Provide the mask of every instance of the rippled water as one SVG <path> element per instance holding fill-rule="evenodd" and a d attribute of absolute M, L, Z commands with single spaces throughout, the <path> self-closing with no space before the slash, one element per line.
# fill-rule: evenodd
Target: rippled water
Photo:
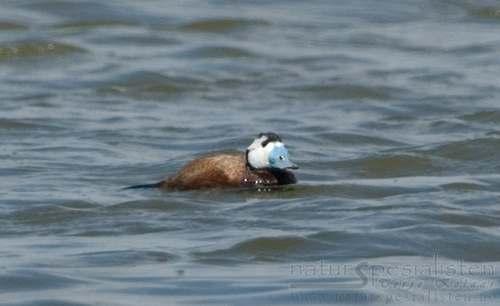
<path fill-rule="evenodd" d="M 0 301 L 9 305 L 214 305 L 363 304 L 497 304 L 500 299 L 500 206 L 500 56 L 500 5 L 495 1 L 272 1 L 35 1 L 5 0 L 0 5 Z M 165 192 L 153 190 L 120 190 L 124 186 L 158 181 L 192 158 L 209 151 L 244 149 L 257 133 L 274 130 L 284 138 L 298 169 L 299 184 L 270 192 L 234 191 Z"/>

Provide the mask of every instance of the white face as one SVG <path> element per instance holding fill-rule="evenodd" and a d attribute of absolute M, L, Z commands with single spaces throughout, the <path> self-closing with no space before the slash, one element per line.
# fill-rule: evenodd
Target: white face
<path fill-rule="evenodd" d="M 259 169 L 270 168 L 269 157 L 274 148 L 284 146 L 284 144 L 278 141 L 270 142 L 264 147 L 262 147 L 262 143 L 267 140 L 267 136 L 263 136 L 255 139 L 251 145 L 247 148 L 248 152 L 248 163 L 254 168 Z"/>

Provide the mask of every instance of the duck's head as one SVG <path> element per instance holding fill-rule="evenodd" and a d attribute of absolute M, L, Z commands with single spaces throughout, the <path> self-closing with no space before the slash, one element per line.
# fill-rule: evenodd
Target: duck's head
<path fill-rule="evenodd" d="M 248 165 L 253 169 L 298 169 L 298 166 L 290 161 L 288 155 L 288 151 L 279 136 L 274 133 L 269 132 L 267 133 L 261 133 L 246 150 L 246 157 Z"/>

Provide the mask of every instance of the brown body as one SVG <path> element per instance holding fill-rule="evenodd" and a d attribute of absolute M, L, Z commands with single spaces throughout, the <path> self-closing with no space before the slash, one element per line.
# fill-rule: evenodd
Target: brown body
<path fill-rule="evenodd" d="M 260 170 L 252 170 L 247 164 L 245 154 L 241 153 L 231 154 L 226 153 L 209 156 L 207 156 L 191 161 L 186 165 L 175 175 L 160 183 L 162 188 L 177 189 L 183 190 L 192 189 L 212 188 L 233 187 L 266 186 L 292 184 L 296 182 L 296 179 L 292 172 L 285 170 L 270 170 L 266 169 Z"/>

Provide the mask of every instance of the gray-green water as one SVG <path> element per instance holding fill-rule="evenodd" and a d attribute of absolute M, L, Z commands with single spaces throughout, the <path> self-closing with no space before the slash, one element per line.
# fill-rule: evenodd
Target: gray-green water
<path fill-rule="evenodd" d="M 39 1 L 3 0 L 0 5 L 0 303 L 8 305 L 174 305 L 405 304 L 486 305 L 500 302 L 500 241 L 500 4 L 496 1 L 151 1 Z M 267 193 L 252 191 L 161 192 L 153 190 L 120 191 L 123 186 L 158 181 L 197 155 L 208 151 L 244 149 L 257 133 L 272 130 L 284 137 L 294 161 L 300 165 L 298 185 Z"/>

